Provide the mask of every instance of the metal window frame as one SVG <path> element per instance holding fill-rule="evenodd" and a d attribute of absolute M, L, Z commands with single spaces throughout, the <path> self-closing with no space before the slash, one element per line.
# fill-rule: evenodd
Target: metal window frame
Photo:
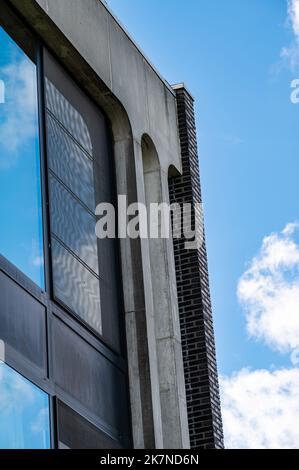
<path fill-rule="evenodd" d="M 72 312 L 53 299 L 53 284 L 50 237 L 49 193 L 47 155 L 47 146 L 44 79 L 43 44 L 23 18 L 19 18 L 18 13 L 14 11 L 13 6 L 5 6 L 24 27 L 34 39 L 36 46 L 36 61 L 38 108 L 40 158 L 43 233 L 45 289 L 41 289 L 21 271 L 0 254 L 0 271 L 10 279 L 45 308 L 46 342 L 46 376 L 41 376 L 41 371 L 20 354 L 15 358 L 9 358 L 7 364 L 43 391 L 49 395 L 49 410 L 51 449 L 58 449 L 57 401 L 60 400 L 100 430 L 119 442 L 125 447 L 131 447 L 132 443 L 131 428 L 131 423 L 129 423 L 129 434 L 121 437 L 114 429 L 109 427 L 97 417 L 87 413 L 80 404 L 57 387 L 52 379 L 53 363 L 53 350 L 52 337 L 50 333 L 54 316 L 58 318 L 93 348 L 95 349 L 117 368 L 124 373 L 128 390 L 128 372 L 125 343 L 124 321 L 120 318 L 120 340 L 123 348 L 120 354 L 112 350 L 102 337 L 94 332 L 88 325 Z M 129 408 L 129 391 L 128 393 L 128 410 Z M 112 151 L 112 142 L 110 137 L 111 145 Z"/>

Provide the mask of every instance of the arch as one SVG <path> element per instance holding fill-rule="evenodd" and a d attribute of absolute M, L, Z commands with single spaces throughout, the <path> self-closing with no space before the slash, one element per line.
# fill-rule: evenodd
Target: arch
<path fill-rule="evenodd" d="M 158 171 L 160 167 L 159 159 L 157 151 L 155 146 L 152 140 L 148 134 L 143 134 L 141 141 L 142 152 L 143 164 L 143 169 L 144 173 L 150 172 L 153 171 Z"/>
<path fill-rule="evenodd" d="M 147 133 L 142 136 L 141 143 L 142 156 L 143 168 L 144 184 L 145 192 L 145 197 L 147 208 L 149 213 L 151 203 L 161 203 L 163 198 L 162 197 L 161 172 L 159 157 L 155 146 L 151 138 Z"/>
<path fill-rule="evenodd" d="M 187 415 L 184 405 L 183 389 L 185 390 L 183 370 L 183 362 L 181 353 L 180 332 L 174 260 L 171 231 L 165 229 L 170 222 L 168 183 L 168 172 L 163 170 L 160 165 L 159 155 L 152 140 L 148 135 L 144 134 L 141 141 L 145 198 L 148 214 L 152 215 L 150 205 L 154 203 L 156 207 L 161 204 L 160 209 L 156 214 L 154 224 L 158 223 L 158 237 L 149 237 L 148 242 L 150 279 L 153 298 L 153 304 L 155 328 L 156 351 L 158 363 L 159 387 L 162 423 L 162 432 L 164 448 L 189 448 L 189 437 L 187 425 Z M 148 221 L 151 225 L 151 216 Z"/>
<path fill-rule="evenodd" d="M 181 174 L 174 165 L 170 165 L 168 169 L 168 177 L 169 179 L 174 178 L 178 176 L 181 176 Z"/>

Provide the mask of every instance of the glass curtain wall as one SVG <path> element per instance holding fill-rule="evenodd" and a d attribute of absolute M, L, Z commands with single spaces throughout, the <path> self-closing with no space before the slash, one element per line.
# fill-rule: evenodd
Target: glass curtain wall
<path fill-rule="evenodd" d="M 40 287 L 44 289 L 44 265 L 42 223 L 41 183 L 37 88 L 37 79 L 36 66 L 32 61 L 4 30 L 0 26 L 0 254 L 7 259 Z"/>
<path fill-rule="evenodd" d="M 0 361 L 0 449 L 50 449 L 49 405 L 49 396 L 4 363 Z"/>

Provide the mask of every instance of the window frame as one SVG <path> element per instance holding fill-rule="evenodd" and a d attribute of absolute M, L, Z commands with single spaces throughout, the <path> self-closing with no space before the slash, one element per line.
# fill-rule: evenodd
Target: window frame
<path fill-rule="evenodd" d="M 123 357 L 126 357 L 126 347 L 123 316 L 124 310 L 121 267 L 120 260 L 120 243 L 116 239 L 117 251 L 117 278 L 120 288 L 118 291 L 119 309 L 118 324 L 119 322 L 119 351 L 105 336 L 105 332 L 100 333 L 96 330 L 67 305 L 54 298 L 54 282 L 52 269 L 51 240 L 50 201 L 49 176 L 47 150 L 46 98 L 45 91 L 44 52 L 45 49 L 69 76 L 71 80 L 75 83 L 86 97 L 98 108 L 98 106 L 94 101 L 82 88 L 75 78 L 71 76 L 64 66 L 51 51 L 49 51 L 41 40 L 32 30 L 30 26 L 26 24 L 25 20 L 20 18 L 13 8 L 5 6 L 3 13 L 1 10 L 0 20 L 0 24 L 11 38 L 36 65 L 38 116 L 39 154 L 40 159 L 41 199 L 44 270 L 44 289 L 37 285 L 23 272 L 0 253 L 0 269 L 4 270 L 8 269 L 18 283 L 20 283 L 24 289 L 28 285 L 33 287 L 32 282 L 36 289 L 40 289 L 41 293 L 46 295 L 49 301 L 58 305 L 70 315 L 85 328 L 94 335 L 110 349 Z M 104 113 L 108 134 L 109 152 L 113 158 L 112 139 L 111 127 Z M 26 36 L 29 44 L 30 56 L 22 43 L 21 37 L 26 31 Z M 17 26 L 22 32 L 17 34 L 11 33 L 10 28 Z M 116 188 L 116 179 L 114 173 L 112 183 Z M 3 17 L 7 16 L 8 18 L 3 25 Z M 34 56 L 32 50 L 36 50 Z"/>
<path fill-rule="evenodd" d="M 54 300 L 50 236 L 49 186 L 47 158 L 47 146 L 44 77 L 44 65 L 43 60 L 45 45 L 26 22 L 23 18 L 19 18 L 18 13 L 6 5 L 0 15 L 0 25 L 17 44 L 24 51 L 21 42 L 17 40 L 10 30 L 17 23 L 35 45 L 36 55 L 34 61 L 36 65 L 37 82 L 38 111 L 40 158 L 42 215 L 44 260 L 45 289 L 41 288 L 8 260 L 0 254 L 0 271 L 10 279 L 18 286 L 45 308 L 47 364 L 45 376 L 41 376 L 41 371 L 20 354 L 9 356 L 6 364 L 39 388 L 49 396 L 50 432 L 51 449 L 58 449 L 58 426 L 57 405 L 59 401 L 72 409 L 81 416 L 113 439 L 120 439 L 119 435 L 100 425 L 98 418 L 91 415 L 87 415 L 85 410 L 76 400 L 64 395 L 57 387 L 53 379 L 53 342 L 50 333 L 54 316 L 60 320 L 95 349 L 124 374 L 128 386 L 128 370 L 126 354 L 124 321 L 119 317 L 121 350 L 118 352 L 110 345 L 108 341 L 67 307 Z M 130 447 L 132 438 L 130 433 L 126 436 L 122 436 L 121 440 L 125 447 Z M 121 276 L 119 280 L 121 289 L 120 311 L 123 312 L 122 283 Z M 130 404 L 129 393 L 127 389 L 127 400 L 128 410 Z M 3 25 L 3 18 L 6 14 L 10 17 Z M 82 90 L 88 98 L 92 99 L 86 92 Z M 64 68 L 57 58 L 53 56 L 60 64 Z"/>

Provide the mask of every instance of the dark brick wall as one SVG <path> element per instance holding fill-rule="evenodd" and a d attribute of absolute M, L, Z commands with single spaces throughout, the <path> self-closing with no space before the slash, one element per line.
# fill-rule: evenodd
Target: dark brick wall
<path fill-rule="evenodd" d="M 192 448 L 223 448 L 223 437 L 215 347 L 212 313 L 210 296 L 207 257 L 203 226 L 203 242 L 198 249 L 185 250 L 185 238 L 174 239 L 174 248 L 179 307 L 183 352 L 190 437 Z M 201 194 L 193 97 L 192 98 L 183 85 L 175 87 L 177 97 L 179 129 L 181 144 L 183 171 L 182 176 L 169 177 L 170 198 L 170 203 L 191 203 L 194 210 L 196 203 L 202 203 Z M 192 210 L 192 219 L 194 224 L 194 213 Z"/>

